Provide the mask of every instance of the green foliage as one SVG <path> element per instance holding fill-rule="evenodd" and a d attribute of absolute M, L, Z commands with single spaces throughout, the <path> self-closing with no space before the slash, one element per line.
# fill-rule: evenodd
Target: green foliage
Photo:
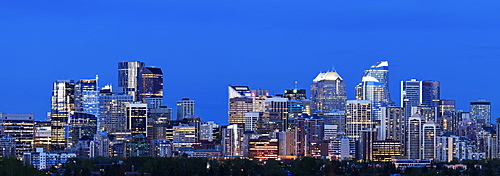
<path fill-rule="evenodd" d="M 44 176 L 48 175 L 36 169 L 29 165 L 25 165 L 20 161 L 14 158 L 3 158 L 0 162 L 0 175 L 3 176 Z"/>

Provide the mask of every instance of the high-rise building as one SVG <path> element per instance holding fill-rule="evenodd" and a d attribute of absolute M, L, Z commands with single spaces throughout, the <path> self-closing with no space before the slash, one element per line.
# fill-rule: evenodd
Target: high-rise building
<path fill-rule="evenodd" d="M 279 153 L 279 144 L 278 139 L 272 139 L 264 137 L 261 137 L 257 139 L 249 139 L 248 150 L 248 154 L 249 158 L 260 161 L 272 159 L 278 159 Z"/>
<path fill-rule="evenodd" d="M 69 116 L 71 112 L 74 112 L 75 104 L 75 84 L 73 80 L 59 80 L 53 83 L 53 88 L 51 102 L 51 110 L 50 114 L 51 126 L 51 150 L 62 150 L 66 148 L 66 128 Z"/>
<path fill-rule="evenodd" d="M 133 102 L 133 96 L 125 94 L 118 89 L 114 89 L 110 86 L 106 86 L 100 90 L 100 96 L 99 100 L 100 108 L 100 117 L 98 120 L 99 131 L 104 131 L 109 133 L 113 133 L 117 131 L 127 129 L 126 108 L 126 104 Z"/>
<path fill-rule="evenodd" d="M 441 128 L 438 124 L 431 120 L 426 122 L 423 126 L 423 133 L 422 138 L 423 144 L 423 148 L 422 155 L 423 153 L 422 159 L 436 159 L 437 157 L 437 152 L 436 154 L 438 142 L 437 144 L 437 139 L 441 134 Z"/>
<path fill-rule="evenodd" d="M 97 119 L 95 115 L 81 112 L 75 112 L 71 114 L 70 113 L 70 117 L 67 126 L 68 124 L 68 135 L 67 142 L 68 148 L 75 146 L 80 140 L 82 138 L 85 136 L 89 138 L 89 139 L 93 139 L 94 135 L 97 131 Z"/>
<path fill-rule="evenodd" d="M 145 137 L 147 137 L 148 136 L 147 131 L 147 125 L 148 113 L 147 104 L 141 103 L 128 103 L 130 104 L 126 104 L 126 113 L 127 125 L 127 129 L 131 131 L 132 136 L 135 136 L 141 134 Z"/>
<path fill-rule="evenodd" d="M 391 100 L 389 90 L 388 63 L 387 61 L 383 61 L 372 66 L 364 72 L 361 82 L 356 86 L 356 100 L 371 100 L 373 109 L 372 110 L 373 118 L 379 120 L 381 115 L 380 107 L 385 107 L 394 104 Z"/>
<path fill-rule="evenodd" d="M 372 104 L 370 100 L 348 100 L 346 107 L 346 132 L 347 136 L 357 141 L 358 141 L 361 136 L 361 131 L 368 128 L 374 128 L 376 123 L 372 117 Z"/>
<path fill-rule="evenodd" d="M 177 119 L 180 119 L 195 115 L 195 101 L 188 98 L 184 98 L 181 100 L 177 101 Z"/>
<path fill-rule="evenodd" d="M 253 111 L 265 111 L 265 98 L 257 97 L 235 97 L 229 99 L 229 119 L 228 117 L 229 124 L 239 124 L 240 128 L 244 128 L 245 120 L 245 113 Z"/>
<path fill-rule="evenodd" d="M 345 135 L 340 135 L 331 141 L 329 145 L 329 155 L 332 159 L 343 160 L 350 160 L 355 158 L 356 152 L 356 144 L 355 140 Z"/>
<path fill-rule="evenodd" d="M 266 112 L 273 112 L 278 113 L 280 122 L 279 122 L 281 127 L 280 131 L 285 131 L 285 130 L 288 126 L 288 113 L 289 103 L 287 98 L 279 97 L 269 97 L 271 98 L 266 98 L 265 101 Z"/>
<path fill-rule="evenodd" d="M 334 72 L 319 73 L 311 85 L 310 95 L 311 107 L 312 111 L 316 111 L 320 113 L 329 112 L 332 110 L 340 110 L 344 112 L 347 98 L 345 83 L 338 73 L 334 71 Z"/>
<path fill-rule="evenodd" d="M 119 87 L 123 88 L 124 92 L 125 93 L 132 96 L 133 97 L 133 101 L 137 101 L 141 100 L 140 97 L 143 83 L 142 80 L 142 73 L 144 69 L 145 65 L 143 62 L 137 61 L 133 61 L 135 62 L 119 62 L 118 65 L 118 87 Z"/>
<path fill-rule="evenodd" d="M 141 75 L 142 79 L 142 85 L 141 96 L 142 102 L 146 102 L 147 97 L 148 98 L 162 98 L 163 96 L 163 73 L 161 69 L 162 68 L 148 67 L 144 67 L 144 68 Z"/>
<path fill-rule="evenodd" d="M 278 132 L 277 137 L 278 137 L 279 145 L 279 155 L 282 156 L 293 156 L 295 151 L 295 139 L 294 132 Z"/>
<path fill-rule="evenodd" d="M 443 128 L 444 130 L 452 132 L 453 130 L 454 123 L 453 121 L 453 117 L 456 110 L 456 105 L 455 100 L 440 100 L 439 107 L 438 106 L 439 118 L 438 122 Z M 442 123 L 439 123 L 439 122 L 441 119 Z"/>
<path fill-rule="evenodd" d="M 476 122 L 478 126 L 482 127 L 491 122 L 490 117 L 491 119 L 491 102 L 487 102 L 483 99 L 478 99 L 478 101 L 474 102 L 470 102 L 470 118 Z"/>
<path fill-rule="evenodd" d="M 287 125 L 286 129 L 291 131 L 294 130 L 294 129 L 296 125 L 296 119 L 301 117 L 304 115 L 311 115 L 310 112 L 310 101 L 307 99 L 302 99 L 300 100 L 290 100 L 288 104 L 288 112 Z"/>
<path fill-rule="evenodd" d="M 49 121 L 35 121 L 34 127 L 34 131 L 33 148 L 39 148 L 37 147 L 44 148 L 45 150 L 49 150 L 50 149 L 51 139 L 51 122 Z"/>
<path fill-rule="evenodd" d="M 88 94 L 83 93 L 86 91 L 97 91 L 98 86 L 97 83 L 97 78 L 95 79 L 82 79 L 76 82 L 74 89 L 74 95 L 75 107 L 75 111 L 79 112 L 83 112 L 84 108 L 84 100 L 87 99 L 86 97 Z"/>
<path fill-rule="evenodd" d="M 294 130 L 295 134 L 296 145 L 295 143 L 296 149 L 295 154 L 298 156 L 312 156 L 312 142 L 315 141 L 319 141 L 324 139 L 324 120 L 319 118 L 300 118 L 298 119 L 297 120 L 297 125 L 295 131 Z"/>
<path fill-rule="evenodd" d="M 409 117 L 413 115 L 410 108 L 422 105 L 430 107 L 438 107 L 440 99 L 440 83 L 437 81 L 432 81 L 428 80 L 424 81 L 417 81 L 416 79 L 412 79 L 407 81 L 401 81 L 401 105 L 405 110 L 405 117 Z"/>
<path fill-rule="evenodd" d="M 391 106 L 387 107 L 382 107 L 381 110 L 382 113 L 379 133 L 378 138 L 379 136 L 379 140 L 391 140 L 398 141 L 402 143 L 404 142 L 406 138 L 405 139 L 406 134 L 405 134 L 407 122 L 406 118 L 404 114 L 403 108 L 399 107 Z"/>
<path fill-rule="evenodd" d="M 234 157 L 243 156 L 243 150 L 242 145 L 244 137 L 244 130 L 236 124 L 230 124 L 232 125 L 224 126 L 222 128 L 222 139 L 221 137 L 222 143 L 221 141 L 222 147 L 222 152 L 224 156 L 229 156 Z"/>
<path fill-rule="evenodd" d="M 34 129 L 34 113 L 28 114 L 6 114 L 0 113 L 1 123 L 2 128 L 3 126 L 3 132 L 5 136 L 9 136 L 15 139 L 15 145 L 17 157 L 21 158 L 24 152 L 28 152 L 33 149 Z"/>
<path fill-rule="evenodd" d="M 425 122 L 424 118 L 418 114 L 414 114 L 413 116 L 409 117 L 408 121 L 407 132 L 407 139 L 405 147 L 406 151 L 406 156 L 410 159 L 422 159 L 423 137 L 422 137 L 424 132 L 423 130 L 423 126 Z"/>

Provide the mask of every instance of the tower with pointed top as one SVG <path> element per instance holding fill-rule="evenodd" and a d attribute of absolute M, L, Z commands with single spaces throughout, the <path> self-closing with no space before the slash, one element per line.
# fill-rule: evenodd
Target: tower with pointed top
<path fill-rule="evenodd" d="M 365 70 L 360 83 L 356 87 L 356 100 L 371 100 L 373 105 L 373 116 L 375 120 L 380 120 L 381 114 L 380 107 L 385 107 L 394 104 L 390 97 L 389 88 L 389 78 L 388 61 L 381 61 L 376 64 L 371 66 L 369 69 Z"/>
<path fill-rule="evenodd" d="M 346 89 L 345 83 L 340 75 L 335 71 L 331 72 L 319 73 L 311 85 L 310 93 L 311 105 L 311 109 L 316 112 L 320 113 L 324 113 L 329 112 L 333 110 L 338 110 L 345 111 L 346 102 L 347 98 Z"/>

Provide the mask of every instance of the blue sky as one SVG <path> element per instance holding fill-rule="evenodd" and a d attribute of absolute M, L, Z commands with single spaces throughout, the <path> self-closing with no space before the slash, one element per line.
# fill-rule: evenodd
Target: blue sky
<path fill-rule="evenodd" d="M 308 89 L 312 80 L 321 71 L 336 69 L 347 83 L 349 99 L 353 99 L 354 87 L 360 80 L 364 69 L 381 60 L 388 60 L 390 64 L 390 87 L 393 101 L 399 102 L 399 81 L 412 78 L 441 81 L 441 98 L 457 100 L 457 108 L 468 112 L 468 103 L 482 97 L 492 102 L 493 117 L 500 116 L 498 69 L 500 62 L 500 1 L 370 1 L 241 1 L 129 1 L 106 1 L 90 0 L 86 1 L 0 1 L 0 56 L 2 68 L 0 72 L 0 113 L 25 113 L 34 112 L 37 119 L 44 119 L 50 108 L 51 87 L 54 80 L 92 78 L 99 73 L 101 86 L 107 83 L 117 85 L 117 62 L 141 60 L 150 66 L 162 67 L 165 77 L 165 98 L 167 106 L 173 107 L 176 101 L 186 96 L 197 101 L 197 115 L 206 120 L 213 120 L 223 124 L 227 123 L 227 85 L 247 85 L 254 89 L 267 89 L 275 94 L 294 87 L 294 81 L 298 81 L 298 87 Z"/>

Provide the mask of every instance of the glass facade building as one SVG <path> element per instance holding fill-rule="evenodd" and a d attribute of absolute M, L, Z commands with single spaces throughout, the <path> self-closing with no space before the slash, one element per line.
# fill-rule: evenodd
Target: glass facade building
<path fill-rule="evenodd" d="M 340 110 L 344 112 L 347 98 L 346 89 L 346 84 L 337 72 L 327 72 L 325 73 L 319 73 L 311 85 L 310 93 L 311 109 L 314 113 L 322 113 L 329 112 L 333 110 Z"/>

